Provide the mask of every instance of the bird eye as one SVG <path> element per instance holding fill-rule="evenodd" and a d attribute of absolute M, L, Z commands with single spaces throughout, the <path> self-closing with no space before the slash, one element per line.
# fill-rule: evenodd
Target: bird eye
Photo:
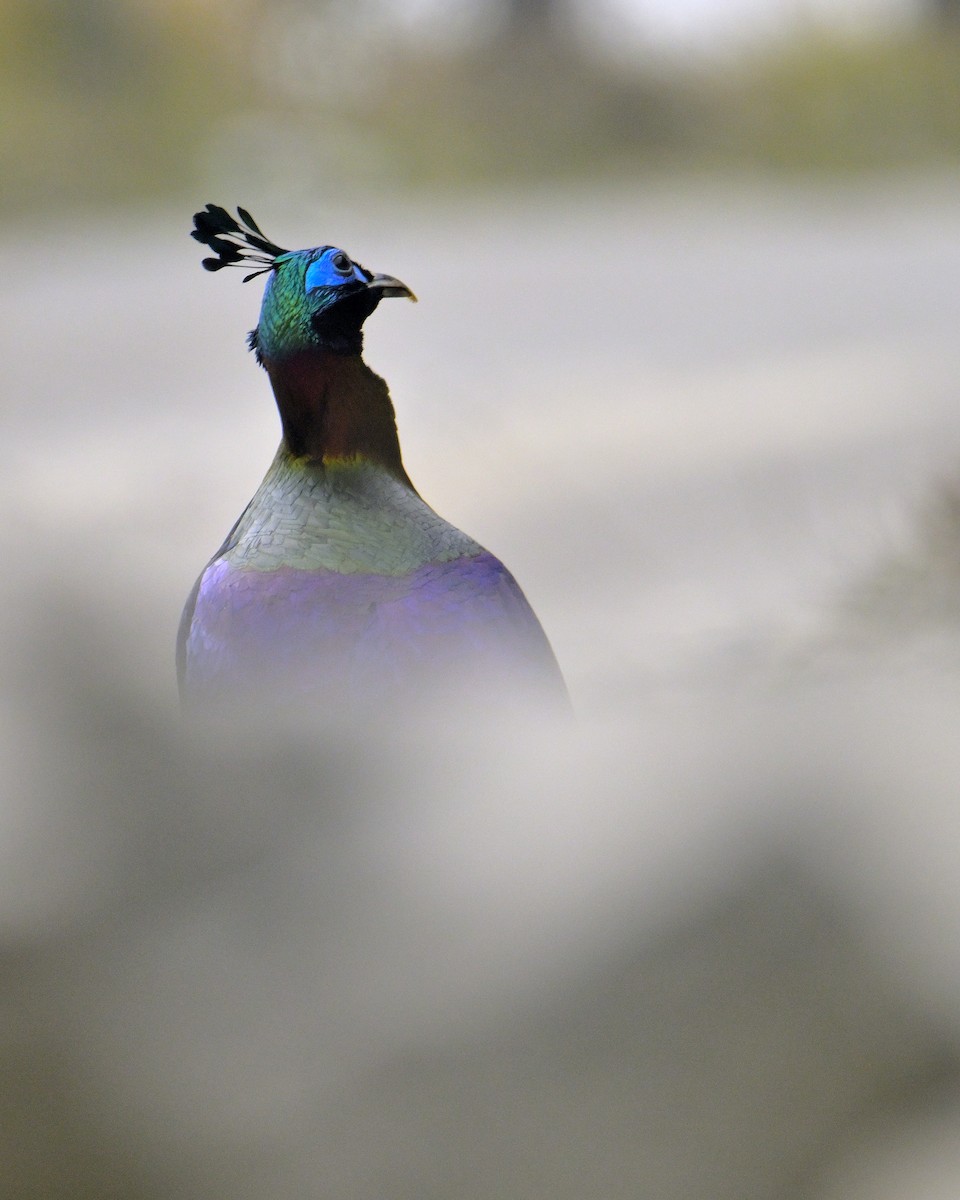
<path fill-rule="evenodd" d="M 347 255 L 343 251 L 339 251 L 332 256 L 331 262 L 335 270 L 344 275 L 350 275 L 353 271 L 353 265 Z"/>

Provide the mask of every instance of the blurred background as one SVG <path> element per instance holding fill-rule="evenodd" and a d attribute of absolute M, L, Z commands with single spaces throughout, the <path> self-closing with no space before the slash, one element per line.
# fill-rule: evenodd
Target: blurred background
<path fill-rule="evenodd" d="M 4 0 L 0 15 L 4 123 L 0 143 L 0 201 L 11 214 L 92 211 L 135 201 L 154 205 L 208 186 L 266 187 L 296 200 L 322 189 L 328 204 L 350 192 L 401 186 L 441 191 L 591 180 L 634 180 L 665 171 L 926 171 L 956 162 L 960 135 L 956 0 L 543 0 L 150 0 L 133 3 Z"/>
<path fill-rule="evenodd" d="M 0 892 L 0 1197 L 371 1199 L 954 1200 L 960 1187 L 960 620 L 960 2 L 935 0 L 0 0 L 0 339 L 3 345 Z M 368 325 L 366 359 L 391 384 L 408 470 L 425 499 L 509 563 L 551 636 L 578 714 L 574 731 L 488 697 L 470 718 L 425 708 L 397 726 L 358 730 L 338 718 L 188 727 L 176 711 L 172 644 L 186 592 L 266 471 L 280 430 L 271 395 L 242 340 L 256 321 L 261 283 L 202 273 L 189 217 L 206 202 L 245 206 L 280 245 L 334 244 L 415 288 L 420 306 L 384 305 Z"/>

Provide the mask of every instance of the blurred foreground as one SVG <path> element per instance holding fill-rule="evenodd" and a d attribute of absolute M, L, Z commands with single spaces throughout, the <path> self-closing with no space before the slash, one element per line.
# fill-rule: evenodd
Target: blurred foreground
<path fill-rule="evenodd" d="M 338 241 L 368 265 L 409 279 L 422 305 L 378 311 L 367 332 L 367 359 L 392 385 L 409 473 L 428 501 L 506 559 L 550 633 L 580 715 L 575 732 L 484 698 L 463 721 L 428 709 L 387 730 L 273 721 L 267 713 L 230 728 L 184 727 L 174 707 L 173 634 L 189 584 L 261 478 L 278 432 L 268 388 L 242 344 L 258 308 L 259 286 L 201 275 L 184 214 L 152 221 L 152 245 L 132 223 L 0 245 L 2 326 L 9 341 L 3 509 L 4 799 L 0 813 L 0 1193 L 6 1197 L 537 1198 L 953 1198 L 960 1178 L 960 973 L 957 517 L 960 220 L 949 180 L 833 190 L 572 193 L 422 212 L 400 207 L 277 214 L 269 228 L 283 242 Z"/>

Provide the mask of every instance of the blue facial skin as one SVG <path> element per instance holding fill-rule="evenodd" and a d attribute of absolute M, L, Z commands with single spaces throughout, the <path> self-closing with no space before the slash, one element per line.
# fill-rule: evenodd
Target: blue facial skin
<path fill-rule="evenodd" d="M 325 246 L 278 255 L 265 287 L 258 328 L 250 343 L 264 359 L 278 360 L 307 349 L 324 346 L 341 353 L 359 353 L 362 343 L 361 327 L 364 319 L 373 311 L 384 293 L 381 289 L 368 289 L 372 275 L 337 247 Z"/>
<path fill-rule="evenodd" d="M 316 289 L 336 287 L 348 283 L 365 283 L 370 279 L 370 275 L 352 261 L 345 252 L 335 247 L 327 247 L 307 269 L 304 280 L 305 289 L 308 293 Z"/>

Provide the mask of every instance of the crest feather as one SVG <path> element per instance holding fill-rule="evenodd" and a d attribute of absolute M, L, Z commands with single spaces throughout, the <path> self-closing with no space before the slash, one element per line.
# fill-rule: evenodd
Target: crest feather
<path fill-rule="evenodd" d="M 237 206 L 239 221 L 223 207 L 208 203 L 205 209 L 193 215 L 194 229 L 190 232 L 193 238 L 213 251 L 216 256 L 204 258 L 201 263 L 207 271 L 216 271 L 229 266 L 238 266 L 254 263 L 263 265 L 243 278 L 245 282 L 272 269 L 277 258 L 289 252 L 267 239 L 249 213 L 243 207 Z"/>

